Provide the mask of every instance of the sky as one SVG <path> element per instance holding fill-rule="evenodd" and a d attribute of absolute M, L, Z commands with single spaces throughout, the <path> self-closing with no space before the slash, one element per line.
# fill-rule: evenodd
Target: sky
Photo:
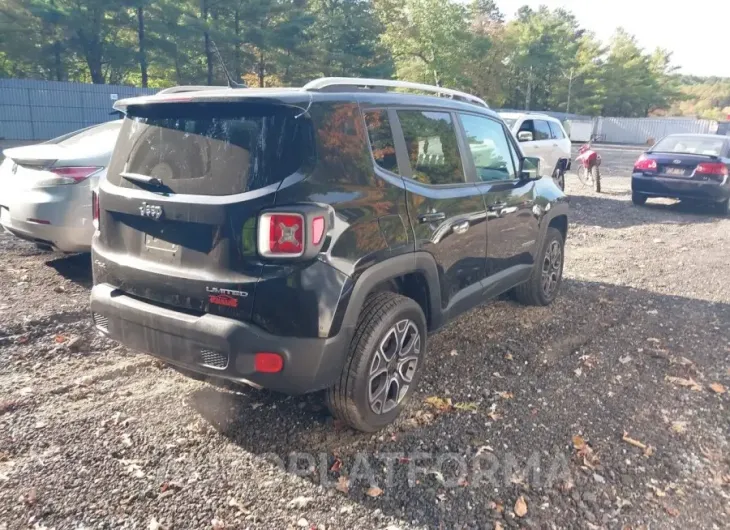
<path fill-rule="evenodd" d="M 617 27 L 622 27 L 637 38 L 640 45 L 648 50 L 661 47 L 673 52 L 673 64 L 680 67 L 680 72 L 693 75 L 730 77 L 730 61 L 728 55 L 730 48 L 728 41 L 730 22 L 730 0 L 692 0 L 683 2 L 668 0 L 495 0 L 501 11 L 511 20 L 521 5 L 528 5 L 534 9 L 543 4 L 552 9 L 561 7 L 573 12 L 582 27 L 594 32 L 601 41 L 607 42 Z"/>

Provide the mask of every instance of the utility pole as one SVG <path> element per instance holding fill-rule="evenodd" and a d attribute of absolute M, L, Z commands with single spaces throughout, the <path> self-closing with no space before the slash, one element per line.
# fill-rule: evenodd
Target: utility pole
<path fill-rule="evenodd" d="M 531 97 L 532 85 L 532 72 L 533 68 L 531 65 L 529 71 L 527 88 L 526 93 L 526 97 L 525 110 L 528 111 L 530 110 Z"/>

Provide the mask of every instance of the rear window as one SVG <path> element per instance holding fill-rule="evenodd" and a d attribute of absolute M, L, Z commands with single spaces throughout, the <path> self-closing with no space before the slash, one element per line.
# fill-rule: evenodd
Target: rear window
<path fill-rule="evenodd" d="M 110 151 L 114 144 L 122 126 L 122 121 L 113 121 L 96 126 L 90 127 L 57 142 L 58 145 L 68 148 L 84 148 L 88 146 L 96 148 L 101 144 L 108 143 Z"/>
<path fill-rule="evenodd" d="M 124 172 L 139 174 L 158 178 L 175 193 L 209 195 L 230 195 L 258 189 L 280 181 L 299 170 L 313 155 L 312 128 L 309 119 L 298 110 L 280 106 L 227 103 L 223 104 L 188 104 L 163 104 L 146 107 L 132 107 L 119 136 L 107 177 L 113 184 L 125 187 L 137 187 L 120 175 Z"/>
<path fill-rule="evenodd" d="M 721 137 L 715 138 L 684 136 L 669 136 L 659 141 L 651 150 L 659 152 L 679 153 L 716 156 L 721 156 L 724 151 L 725 139 Z"/>

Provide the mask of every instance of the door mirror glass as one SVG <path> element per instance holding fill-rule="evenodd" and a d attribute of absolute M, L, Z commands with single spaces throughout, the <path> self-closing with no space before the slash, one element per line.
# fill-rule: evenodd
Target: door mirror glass
<path fill-rule="evenodd" d="M 533 133 L 529 131 L 519 131 L 517 137 L 518 141 L 523 142 L 529 142 L 533 141 L 534 137 L 533 138 Z"/>
<path fill-rule="evenodd" d="M 521 177 L 527 180 L 531 180 L 540 178 L 540 159 L 536 157 L 526 157 L 523 159 L 522 166 Z"/>

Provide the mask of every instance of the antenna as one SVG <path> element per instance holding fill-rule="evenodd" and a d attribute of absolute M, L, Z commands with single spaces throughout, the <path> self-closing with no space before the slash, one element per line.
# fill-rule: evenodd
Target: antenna
<path fill-rule="evenodd" d="M 242 84 L 235 81 L 234 80 L 229 72 L 217 46 L 212 38 L 210 40 L 220 64 L 226 76 L 229 88 L 247 88 L 246 83 Z"/>

